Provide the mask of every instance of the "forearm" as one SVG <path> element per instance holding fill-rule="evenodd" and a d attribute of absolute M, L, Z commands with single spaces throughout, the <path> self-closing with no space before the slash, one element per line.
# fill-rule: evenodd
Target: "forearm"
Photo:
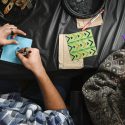
<path fill-rule="evenodd" d="M 43 95 L 44 102 L 46 109 L 51 110 L 56 110 L 65 109 L 66 107 L 64 102 L 62 98 L 59 93 L 55 87 L 46 73 L 47 72 L 43 69 L 41 69 L 38 73 L 34 73 L 37 78 L 39 82 L 39 85 Z"/>
<path fill-rule="evenodd" d="M 39 82 L 39 84 L 41 91 L 43 94 L 44 103 L 46 108 L 46 109 L 51 110 L 56 110 L 65 109 L 66 107 L 64 102 L 60 95 L 56 89 L 46 73 L 46 72 L 42 64 L 39 50 L 35 48 L 27 48 L 32 52 L 26 57 L 22 55 L 22 54 L 18 52 L 17 55 L 18 57 L 27 69 L 31 70 L 35 75 Z"/>

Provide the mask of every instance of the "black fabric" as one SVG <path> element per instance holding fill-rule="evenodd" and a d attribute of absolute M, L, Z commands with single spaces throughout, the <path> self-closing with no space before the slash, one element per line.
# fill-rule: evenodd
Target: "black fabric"
<path fill-rule="evenodd" d="M 75 19 L 70 16 L 66 13 L 62 7 L 61 2 L 61 0 L 37 0 L 33 9 L 33 10 L 29 16 L 21 23 L 17 26 L 29 34 L 26 36 L 33 39 L 33 43 L 32 47 L 36 47 L 39 48 L 43 61 L 43 63 L 48 71 L 54 71 L 58 70 L 58 37 L 60 33 L 71 33 L 79 31 L 76 26 L 76 22 Z M 88 58 L 85 59 L 85 68 L 96 68 L 111 52 L 120 48 L 124 46 L 124 41 L 121 36 L 121 35 L 125 33 L 125 28 L 123 28 L 125 25 L 124 19 L 125 17 L 125 9 L 124 4 L 125 6 L 125 1 L 123 0 L 108 0 L 106 3 L 104 15 L 104 26 L 92 28 L 96 44 L 98 51 L 98 55 L 94 57 Z M 31 73 L 21 66 L 0 61 L 0 77 L 4 77 L 2 76 L 8 77 L 10 76 L 14 78 L 31 78 L 33 77 Z M 1 26 L 2 24 L 6 22 L 1 18 L 0 21 Z"/>
<path fill-rule="evenodd" d="M 90 117 L 88 112 L 87 111 L 84 100 L 83 96 L 81 91 L 74 91 L 71 93 L 70 102 L 70 112 L 75 124 L 76 125 L 93 125 Z"/>
<path fill-rule="evenodd" d="M 95 1 L 93 0 L 62 0 L 63 7 L 64 7 L 69 14 L 75 17 L 79 18 L 83 18 L 83 19 L 87 18 L 91 18 L 95 16 L 100 13 L 103 9 L 105 4 L 105 0 L 95 0 Z M 95 3 L 96 2 L 96 5 Z"/>

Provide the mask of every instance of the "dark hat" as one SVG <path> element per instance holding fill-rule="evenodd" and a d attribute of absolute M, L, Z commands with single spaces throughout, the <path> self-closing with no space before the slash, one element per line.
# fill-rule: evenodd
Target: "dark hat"
<path fill-rule="evenodd" d="M 74 16 L 78 18 L 84 18 L 84 19 L 93 17 L 100 13 L 104 7 L 105 3 L 106 0 L 62 0 L 62 3 L 64 8 L 67 12 L 68 13 L 73 16 Z"/>
<path fill-rule="evenodd" d="M 0 20 L 4 20 L 6 22 L 16 24 L 20 23 L 26 19 L 28 17 L 32 10 L 35 4 L 35 0 L 0 0 Z"/>

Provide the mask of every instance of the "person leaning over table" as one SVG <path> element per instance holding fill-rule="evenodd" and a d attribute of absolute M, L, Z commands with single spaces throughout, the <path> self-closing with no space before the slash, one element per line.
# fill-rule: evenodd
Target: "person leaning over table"
<path fill-rule="evenodd" d="M 14 125 L 18 124 L 23 125 L 29 124 L 38 125 L 72 125 L 74 124 L 72 118 L 71 118 L 64 102 L 60 95 L 49 78 L 43 66 L 39 52 L 39 50 L 35 48 L 28 48 L 31 52 L 27 57 L 18 52 L 16 53 L 17 57 L 21 60 L 22 64 L 29 70 L 33 72 L 37 79 L 39 84 L 39 86 L 43 95 L 44 104 L 45 104 L 46 111 L 43 112 L 41 107 L 27 99 L 24 98 L 20 96 L 20 93 L 7 93 L 3 95 L 0 95 L 0 125 L 9 125 L 7 124 Z M 6 24 L 0 27 L 0 45 L 3 46 L 9 44 L 17 44 L 18 42 L 12 39 L 13 40 L 7 40 L 8 34 L 9 36 L 12 32 L 16 34 L 27 35 L 23 31 L 17 28 L 16 26 L 8 24 Z"/>

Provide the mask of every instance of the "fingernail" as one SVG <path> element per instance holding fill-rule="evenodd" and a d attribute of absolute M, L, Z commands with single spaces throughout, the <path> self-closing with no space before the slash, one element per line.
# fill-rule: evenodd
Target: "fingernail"
<path fill-rule="evenodd" d="M 19 42 L 17 41 L 14 42 L 17 44 L 19 44 Z"/>
<path fill-rule="evenodd" d="M 18 52 L 17 50 L 16 55 L 20 53 Z"/>

